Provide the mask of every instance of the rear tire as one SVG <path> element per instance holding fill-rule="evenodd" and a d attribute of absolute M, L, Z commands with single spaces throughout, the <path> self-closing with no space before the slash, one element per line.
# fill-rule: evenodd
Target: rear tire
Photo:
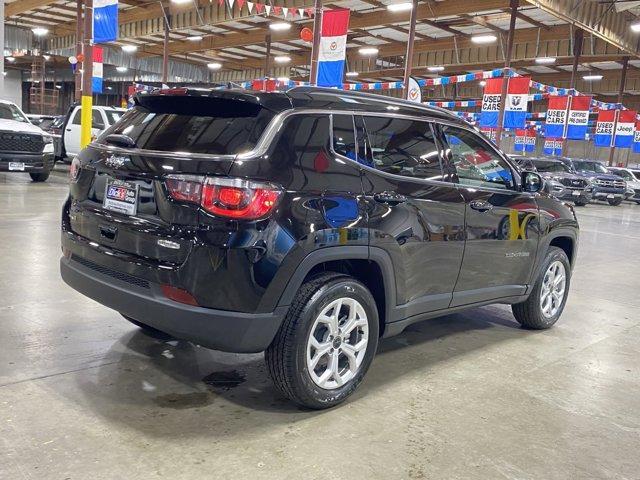
<path fill-rule="evenodd" d="M 532 292 L 526 301 L 512 306 L 512 310 L 516 319 L 523 327 L 533 329 L 547 329 L 554 325 L 561 315 L 565 306 L 570 286 L 571 268 L 569 260 L 565 252 L 557 247 L 549 247 L 537 280 Z M 560 279 L 563 274 L 564 278 Z"/>
<path fill-rule="evenodd" d="M 329 271 L 307 281 L 300 288 L 274 340 L 264 353 L 269 373 L 277 388 L 287 397 L 301 406 L 314 409 L 330 408 L 342 402 L 355 391 L 369 368 L 377 348 L 379 328 L 377 307 L 373 296 L 363 284 L 351 277 Z"/>
<path fill-rule="evenodd" d="M 587 202 L 574 202 L 575 206 L 582 207 L 587 205 Z"/>
<path fill-rule="evenodd" d="M 607 202 L 612 206 L 618 206 L 622 203 L 623 199 L 608 199 Z"/>
<path fill-rule="evenodd" d="M 47 180 L 48 179 L 50 175 L 50 171 L 44 171 L 46 172 L 36 173 L 29 173 L 30 176 L 33 182 L 43 182 Z"/>

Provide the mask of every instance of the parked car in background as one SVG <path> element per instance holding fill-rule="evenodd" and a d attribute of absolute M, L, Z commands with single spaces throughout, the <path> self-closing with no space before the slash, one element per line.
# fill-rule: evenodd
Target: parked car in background
<path fill-rule="evenodd" d="M 572 172 L 591 180 L 593 186 L 592 199 L 605 201 L 614 206 L 620 205 L 627 195 L 627 186 L 625 181 L 621 178 L 608 171 L 606 167 L 600 162 L 593 160 L 575 159 L 562 157 L 557 158 L 571 168 Z"/>
<path fill-rule="evenodd" d="M 27 114 L 27 117 L 31 123 L 39 127 L 45 131 L 48 131 L 49 127 L 52 125 L 57 116 L 53 115 L 28 114 Z"/>
<path fill-rule="evenodd" d="M 545 187 L 547 192 L 562 200 L 573 202 L 577 206 L 583 206 L 587 204 L 591 201 L 593 189 L 591 180 L 583 176 L 572 173 L 571 168 L 559 160 L 545 157 L 534 157 L 514 156 L 513 158 L 523 169 L 538 172 L 545 180 Z"/>
<path fill-rule="evenodd" d="M 633 170 L 627 168 L 617 167 L 609 167 L 608 169 L 609 171 L 625 180 L 629 189 L 631 190 L 630 194 L 627 199 L 635 202 L 640 205 L 640 172 L 636 171 L 635 174 Z"/>
<path fill-rule="evenodd" d="M 365 93 L 301 87 L 282 92 L 261 93 L 244 90 L 176 89 L 138 96 L 127 114 L 74 159 L 70 169 L 70 194 L 62 209 L 62 279 L 71 287 L 118 312 L 141 329 L 159 330 L 210 348 L 234 352 L 265 352 L 268 373 L 282 393 L 305 407 L 326 408 L 342 403 L 360 384 L 375 354 L 380 336 L 394 336 L 416 321 L 494 302 L 511 305 L 515 318 L 526 328 L 549 329 L 559 318 L 565 305 L 578 245 L 578 224 L 572 207 L 541 191 L 544 181 L 537 172 L 520 172 L 493 144 L 452 113 L 411 102 Z"/>
<path fill-rule="evenodd" d="M 12 102 L 0 99 L 0 171 L 29 173 L 34 182 L 41 182 L 47 179 L 54 164 L 54 149 L 53 138 L 39 127 L 32 124 L 19 107 Z"/>
<path fill-rule="evenodd" d="M 81 109 L 79 105 L 74 105 L 69 111 L 65 119 L 62 134 L 62 140 L 58 156 L 61 158 L 73 158 L 81 151 Z M 93 106 L 92 111 L 92 128 L 91 130 L 92 138 L 96 138 L 105 130 L 114 124 L 122 115 L 126 110 L 121 108 L 102 106 Z"/>

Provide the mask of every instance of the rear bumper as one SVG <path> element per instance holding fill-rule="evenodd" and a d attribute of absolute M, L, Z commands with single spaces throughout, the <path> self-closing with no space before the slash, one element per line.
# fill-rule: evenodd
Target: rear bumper
<path fill-rule="evenodd" d="M 626 190 L 610 188 L 602 187 L 595 187 L 593 193 L 593 198 L 595 199 L 620 198 L 624 198 L 626 195 Z"/>
<path fill-rule="evenodd" d="M 127 275 L 104 268 L 93 268 L 73 259 L 63 257 L 60 261 L 61 274 L 64 281 L 71 287 L 88 297 L 131 318 L 181 339 L 185 339 L 206 347 L 229 352 L 244 353 L 255 353 L 265 350 L 272 341 L 285 315 L 287 307 L 279 307 L 275 312 L 252 314 L 211 309 L 186 305 L 166 299 L 161 293 L 159 285 L 144 281 L 134 285 Z"/>
<path fill-rule="evenodd" d="M 52 153 L 42 154 L 44 153 L 34 154 L 13 153 L 5 152 L 0 152 L 0 171 L 9 171 L 38 173 L 51 170 L 54 165 L 54 154 Z M 15 162 L 23 164 L 24 170 L 10 170 L 10 162 Z"/>
<path fill-rule="evenodd" d="M 557 197 L 563 201 L 567 201 L 583 203 L 588 203 L 592 200 L 592 195 L 591 191 L 565 189 L 563 193 Z M 574 192 L 579 192 L 576 196 Z"/>

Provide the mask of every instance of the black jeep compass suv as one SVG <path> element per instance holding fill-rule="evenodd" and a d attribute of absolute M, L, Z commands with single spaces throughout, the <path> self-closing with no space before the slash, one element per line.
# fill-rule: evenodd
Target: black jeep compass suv
<path fill-rule="evenodd" d="M 233 352 L 259 352 L 264 350 L 270 375 L 280 390 L 295 402 L 313 408 L 326 408 L 342 402 L 361 382 L 375 354 L 379 338 L 398 334 L 410 323 L 471 307 L 493 303 L 511 304 L 517 321 L 528 328 L 549 328 L 563 312 L 577 249 L 578 225 L 572 208 L 541 191 L 543 181 L 536 172 L 522 172 L 473 128 L 446 111 L 382 96 L 305 87 L 282 93 L 263 93 L 240 90 L 164 90 L 138 96 L 134 107 L 75 159 L 71 168 L 70 195 L 63 208 L 61 274 L 66 283 L 87 296 L 115 310 L 141 328 L 156 329 L 210 348 Z"/>

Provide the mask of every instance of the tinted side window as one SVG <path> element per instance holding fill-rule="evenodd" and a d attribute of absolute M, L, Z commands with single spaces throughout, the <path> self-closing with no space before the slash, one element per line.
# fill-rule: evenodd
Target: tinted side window
<path fill-rule="evenodd" d="M 373 163 L 373 167 L 384 172 L 405 176 L 437 180 L 442 180 L 442 172 L 439 154 L 430 122 L 386 117 L 365 116 L 363 118 L 367 133 L 370 153 Z"/>
<path fill-rule="evenodd" d="M 80 125 L 81 123 L 81 110 L 82 109 L 78 108 L 75 113 L 73 118 L 72 123 L 75 125 Z"/>
<path fill-rule="evenodd" d="M 480 136 L 471 131 L 450 126 L 443 126 L 443 132 L 449 147 L 451 160 L 457 175 L 459 183 L 474 186 L 486 186 L 494 188 L 513 188 L 513 175 L 509 166 Z"/>
<path fill-rule="evenodd" d="M 353 117 L 350 115 L 333 115 L 333 147 L 335 152 L 346 157 L 357 161 L 356 146 Z"/>
<path fill-rule="evenodd" d="M 103 119 L 101 114 L 98 110 L 94 109 L 93 111 L 92 109 L 92 126 L 93 128 L 104 129 L 105 127 Z"/>

